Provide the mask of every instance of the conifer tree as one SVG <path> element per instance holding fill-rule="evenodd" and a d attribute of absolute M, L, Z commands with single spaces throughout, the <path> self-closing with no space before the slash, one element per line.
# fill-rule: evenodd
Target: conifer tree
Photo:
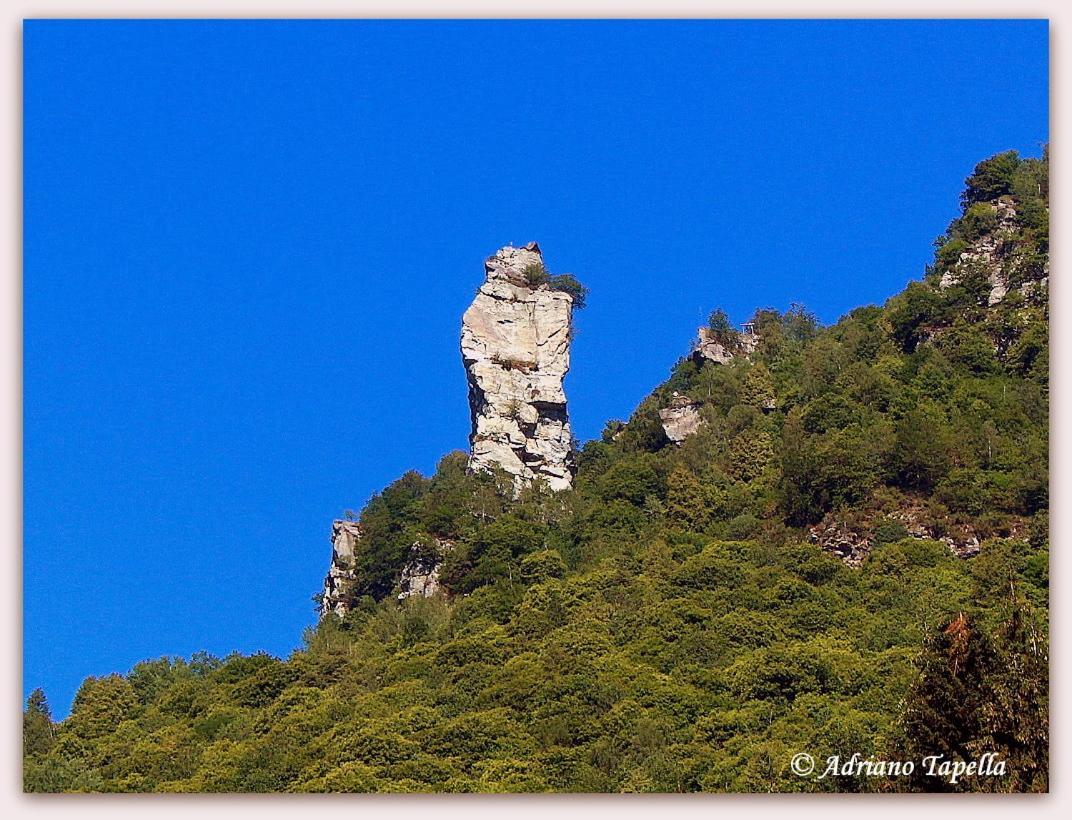
<path fill-rule="evenodd" d="M 774 384 L 769 369 L 761 360 L 753 365 L 745 378 L 742 396 L 742 402 L 762 410 L 769 410 L 774 409 L 776 400 Z"/>
<path fill-rule="evenodd" d="M 40 755 L 47 754 L 52 744 L 54 736 L 54 731 L 50 709 L 44 691 L 38 687 L 29 695 L 23 717 L 23 752 L 25 756 Z"/>
<path fill-rule="evenodd" d="M 929 776 L 925 766 L 917 766 L 910 786 L 931 791 L 987 791 L 1010 792 L 1045 790 L 1048 773 L 1048 652 L 1045 639 L 1031 624 L 1030 614 L 1022 601 L 1013 601 L 1007 617 L 991 636 L 976 617 L 961 612 L 927 643 L 918 659 L 919 676 L 907 699 L 903 721 L 905 758 L 920 761 L 928 756 L 941 755 L 946 759 L 970 762 L 991 751 L 1006 763 L 1006 772 L 1001 775 L 969 775 L 954 785 L 941 777 Z"/>
<path fill-rule="evenodd" d="M 679 465 L 672 470 L 667 479 L 667 516 L 671 525 L 687 530 L 701 530 L 706 522 L 708 513 L 704 489 L 697 477 L 688 469 Z"/>

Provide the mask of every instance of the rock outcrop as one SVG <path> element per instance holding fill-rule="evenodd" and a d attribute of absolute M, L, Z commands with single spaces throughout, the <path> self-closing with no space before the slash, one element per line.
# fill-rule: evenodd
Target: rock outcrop
<path fill-rule="evenodd" d="M 693 345 L 692 355 L 693 359 L 711 361 L 718 364 L 728 364 L 737 356 L 749 356 L 754 352 L 759 342 L 759 337 L 755 332 L 753 327 L 750 323 L 745 325 L 743 330 L 737 334 L 735 342 L 725 343 L 717 338 L 709 327 L 703 326 L 698 329 L 698 341 Z"/>
<path fill-rule="evenodd" d="M 822 522 L 809 529 L 809 541 L 818 545 L 821 549 L 839 559 L 851 567 L 860 567 L 872 551 L 873 543 L 871 537 L 828 515 Z"/>
<path fill-rule="evenodd" d="M 988 204 L 994 213 L 995 222 L 993 227 L 977 239 L 965 250 L 961 252 L 955 265 L 943 274 L 940 281 L 940 288 L 945 289 L 957 284 L 963 275 L 971 271 L 980 271 L 986 276 L 991 288 L 988 298 L 988 305 L 992 307 L 1004 300 L 1010 288 L 1010 280 L 1016 274 L 1017 261 L 1015 252 L 1020 231 L 1017 212 L 1014 204 L 1010 198 L 1004 197 Z M 1041 280 L 1024 282 L 1023 287 L 1026 296 L 1039 289 L 1044 291 L 1048 283 L 1048 261 Z"/>
<path fill-rule="evenodd" d="M 362 536 L 360 524 L 356 521 L 344 520 L 335 520 L 332 524 L 331 542 L 332 546 L 332 558 L 326 578 L 320 604 L 320 616 L 332 613 L 343 617 L 348 611 L 343 598 L 354 578 L 354 565 L 357 548 Z"/>
<path fill-rule="evenodd" d="M 808 538 L 810 542 L 852 567 L 859 567 L 864 563 L 875 548 L 877 529 L 881 516 L 876 516 L 869 520 L 858 520 L 853 523 L 842 520 L 833 513 L 828 513 L 820 523 L 809 528 Z M 972 525 L 964 524 L 944 527 L 940 530 L 932 523 L 928 523 L 927 517 L 922 508 L 910 506 L 889 512 L 887 519 L 903 526 L 906 537 L 917 539 L 926 539 L 941 542 L 956 557 L 964 559 L 973 558 L 981 552 L 981 537 Z M 1027 527 L 1024 521 L 1013 521 L 1004 535 L 1009 537 L 1027 538 Z"/>
<path fill-rule="evenodd" d="M 675 392 L 669 406 L 658 411 L 661 424 L 668 439 L 676 444 L 680 444 L 685 439 L 699 430 L 703 423 L 699 410 L 700 404 L 694 401 L 687 396 Z"/>
<path fill-rule="evenodd" d="M 730 334 L 730 338 L 717 336 L 708 326 L 698 327 L 697 336 L 690 353 L 691 358 L 698 363 L 712 362 L 721 365 L 728 365 L 734 358 L 751 355 L 757 349 L 759 338 L 750 322 L 741 331 Z M 704 422 L 700 414 L 701 403 L 675 392 L 669 406 L 657 411 L 666 437 L 675 444 L 679 444 L 702 427 Z"/>
<path fill-rule="evenodd" d="M 431 547 L 419 541 L 412 545 L 409 559 L 402 571 L 399 584 L 400 591 L 397 597 L 400 601 L 413 596 L 431 598 L 440 591 L 439 572 L 443 558 L 454 547 L 453 542 L 446 539 L 435 538 Z"/>
<path fill-rule="evenodd" d="M 485 281 L 462 319 L 461 350 L 469 385 L 469 398 L 472 420 L 470 470 L 501 469 L 513 477 L 515 491 L 539 478 L 555 491 L 572 486 L 573 450 L 563 382 L 569 367 L 573 297 L 538 283 L 543 269 L 542 253 L 535 242 L 521 248 L 505 247 L 485 261 Z"/>

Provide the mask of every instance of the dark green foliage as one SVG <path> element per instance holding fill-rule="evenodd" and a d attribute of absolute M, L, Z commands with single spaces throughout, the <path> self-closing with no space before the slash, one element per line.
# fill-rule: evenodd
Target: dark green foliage
<path fill-rule="evenodd" d="M 586 305 L 589 292 L 587 287 L 580 283 L 574 275 L 567 273 L 555 275 L 551 277 L 548 284 L 552 290 L 563 292 L 571 296 L 574 309 L 583 309 Z"/>
<path fill-rule="evenodd" d="M 945 419 L 936 406 L 921 406 L 904 414 L 895 425 L 896 441 L 891 459 L 891 466 L 898 485 L 913 490 L 930 491 L 950 467 L 946 432 L 948 428 Z"/>
<path fill-rule="evenodd" d="M 996 155 L 979 163 L 971 174 L 965 181 L 965 189 L 961 196 L 962 203 L 967 210 L 974 203 L 991 201 L 1011 192 L 1014 176 L 1020 162 L 1018 152 L 1011 150 Z"/>
<path fill-rule="evenodd" d="M 552 290 L 567 293 L 572 299 L 574 308 L 581 309 L 585 307 L 589 291 L 573 274 L 567 273 L 552 275 L 542 263 L 534 263 L 525 267 L 522 272 L 526 284 L 532 288 L 538 288 L 545 285 Z"/>
<path fill-rule="evenodd" d="M 379 598 L 389 594 L 404 563 L 414 539 L 413 527 L 419 520 L 418 502 L 428 490 L 428 481 L 411 470 L 370 501 L 360 517 L 363 529 L 362 546 L 356 558 L 356 582 L 351 593 L 354 598 L 366 595 Z"/>
<path fill-rule="evenodd" d="M 730 350 L 736 350 L 739 345 L 740 334 L 733 326 L 724 310 L 719 308 L 712 311 L 708 319 L 707 328 L 713 340 Z"/>
<path fill-rule="evenodd" d="M 874 535 L 873 542 L 876 547 L 886 544 L 895 543 L 903 540 L 909 538 L 910 534 L 904 524 L 899 521 L 893 520 L 885 520 L 876 529 Z"/>
<path fill-rule="evenodd" d="M 1041 159 L 1021 159 L 1012 150 L 983 161 L 969 178 L 962 199 L 963 210 L 937 241 L 933 274 L 924 282 L 910 284 L 906 290 L 886 303 L 892 336 L 904 351 L 911 352 L 922 342 L 932 341 L 975 372 L 1024 372 L 1041 352 L 1039 325 L 1045 325 L 1049 221 L 1048 180 L 1048 150 Z M 997 307 L 988 305 L 996 275 L 1012 288 Z M 939 275 L 952 277 L 938 288 Z M 996 252 L 999 256 L 993 262 L 989 255 Z M 1041 364 L 1038 381 L 1044 380 Z"/>
<path fill-rule="evenodd" d="M 921 282 L 911 282 L 904 292 L 890 300 L 887 306 L 887 316 L 891 326 L 893 339 L 907 352 L 912 352 L 922 339 L 927 323 L 938 319 L 942 300 L 938 291 L 927 283 Z M 954 262 L 964 247 L 963 243 L 955 251 Z"/>
<path fill-rule="evenodd" d="M 969 182 L 964 212 L 939 241 L 933 272 L 881 306 L 865 306 L 824 328 L 802 306 L 755 312 L 756 351 L 724 365 L 684 357 L 631 415 L 581 447 L 573 490 L 553 494 L 535 485 L 515 498 L 508 477 L 467 472 L 464 452 L 445 455 L 431 478 L 409 472 L 371 499 L 359 516 L 362 533 L 347 617 L 323 619 L 291 657 L 165 658 L 136 665 L 128 675 L 86 679 L 69 718 L 53 725 L 43 695 L 33 693 L 24 714 L 25 784 L 31 791 L 783 791 L 947 788 L 939 783 L 852 778 L 818 781 L 798 778 L 787 768 L 792 754 L 1005 754 L 1015 778 L 963 781 L 961 789 L 1047 789 L 1048 423 L 1048 319 L 1044 297 L 1014 289 L 1000 305 L 988 306 L 989 281 L 969 270 L 955 287 L 936 287 L 970 243 L 993 232 L 996 197 L 1016 204 L 1017 275 L 1038 284 L 1031 268 L 1048 250 L 1048 162 L 1002 155 L 977 167 Z M 860 568 L 850 568 L 810 542 L 808 528 L 834 519 L 866 535 L 874 549 Z M 702 427 L 678 446 L 667 440 L 658 415 L 677 391 L 699 403 Z M 397 600 L 400 571 L 412 559 L 439 566 L 443 597 Z M 979 557 L 961 561 L 938 538 L 970 532 L 983 541 Z M 583 290 L 538 266 L 524 273 L 532 287 L 559 286 L 583 306 Z M 724 313 L 714 312 L 711 330 L 736 343 Z"/>
<path fill-rule="evenodd" d="M 527 284 L 531 287 L 535 288 L 548 283 L 550 279 L 550 275 L 545 266 L 541 263 L 532 263 L 523 269 L 522 274 Z"/>
<path fill-rule="evenodd" d="M 770 371 L 764 362 L 758 361 L 748 372 L 744 381 L 741 399 L 743 403 L 762 410 L 773 409 L 776 400 L 774 383 Z"/>
<path fill-rule="evenodd" d="M 554 579 L 560 579 L 566 575 L 566 566 L 561 556 L 556 550 L 548 549 L 526 555 L 521 562 L 522 579 L 527 583 L 538 583 Z"/>
<path fill-rule="evenodd" d="M 100 678 L 90 677 L 85 680 L 75 696 L 71 716 L 67 722 L 74 734 L 83 739 L 91 739 L 115 731 L 122 722 L 132 715 L 138 704 L 134 689 L 129 680 L 118 675 L 111 675 Z"/>
<path fill-rule="evenodd" d="M 54 730 L 51 713 L 43 690 L 39 688 L 33 691 L 27 701 L 23 716 L 23 756 L 41 756 L 47 754 L 52 745 L 54 738 Z"/>
<path fill-rule="evenodd" d="M 1007 763 L 1008 771 L 1003 777 L 968 775 L 955 785 L 940 777 L 929 777 L 921 766 L 908 785 L 931 791 L 1046 791 L 1048 780 L 1048 642 L 1033 621 L 1034 614 L 1020 602 L 1013 600 L 1008 614 L 991 635 L 977 618 L 961 613 L 930 639 L 917 663 L 919 671 L 907 701 L 900 742 L 907 759 L 919 760 L 928 755 L 941 755 L 952 760 L 974 761 L 987 752 L 997 753 Z"/>

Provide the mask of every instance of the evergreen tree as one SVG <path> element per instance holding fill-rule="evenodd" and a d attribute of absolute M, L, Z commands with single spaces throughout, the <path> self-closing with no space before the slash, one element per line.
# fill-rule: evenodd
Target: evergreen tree
<path fill-rule="evenodd" d="M 929 776 L 925 766 L 917 766 L 909 786 L 930 791 L 994 791 L 1009 792 L 1046 790 L 1048 775 L 1048 661 L 1045 638 L 1030 624 L 1030 616 L 1022 602 L 1016 602 L 994 636 L 989 635 L 977 618 L 961 612 L 928 642 L 918 660 L 919 676 L 908 697 L 903 718 L 903 751 L 909 759 L 921 761 L 927 756 L 940 755 L 949 760 L 974 761 L 990 751 L 1006 762 L 1006 773 L 1001 776 L 973 775 L 953 784 L 939 776 Z"/>
<path fill-rule="evenodd" d="M 965 189 L 961 198 L 965 210 L 973 203 L 992 200 L 1010 192 L 1014 175 L 1020 162 L 1018 152 L 1013 149 L 996 155 L 980 162 L 969 177 L 965 181 Z"/>
<path fill-rule="evenodd" d="M 719 308 L 712 311 L 708 319 L 707 329 L 713 339 L 727 349 L 734 350 L 739 346 L 740 334 L 733 326 L 724 310 Z"/>
<path fill-rule="evenodd" d="M 751 426 L 737 434 L 730 442 L 730 467 L 732 475 L 743 481 L 750 481 L 761 474 L 773 457 L 773 441 L 769 433 L 760 426 Z"/>
<path fill-rule="evenodd" d="M 751 367 L 745 379 L 742 392 L 742 402 L 762 410 L 770 410 L 775 408 L 775 390 L 773 380 L 770 371 L 763 362 L 759 361 Z"/>
<path fill-rule="evenodd" d="M 54 730 L 50 709 L 43 690 L 37 687 L 30 695 L 27 701 L 23 716 L 23 752 L 25 756 L 42 755 L 47 754 L 52 745 L 54 738 Z"/>
<path fill-rule="evenodd" d="M 701 483 L 693 473 L 682 465 L 673 469 L 667 478 L 667 494 L 666 513 L 669 524 L 682 529 L 697 531 L 702 530 L 707 521 L 708 513 L 704 489 Z"/>

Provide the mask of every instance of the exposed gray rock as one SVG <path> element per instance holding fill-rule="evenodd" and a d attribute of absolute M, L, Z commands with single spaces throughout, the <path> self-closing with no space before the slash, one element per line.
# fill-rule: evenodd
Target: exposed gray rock
<path fill-rule="evenodd" d="M 870 538 L 841 522 L 832 519 L 828 516 L 823 522 L 814 526 L 809 529 L 809 541 L 813 543 L 851 567 L 860 567 L 871 552 L 872 542 Z"/>
<path fill-rule="evenodd" d="M 472 422 L 470 470 L 502 469 L 513 477 L 515 491 L 539 478 L 553 490 L 567 489 L 572 485 L 573 463 L 572 437 L 567 412 L 563 381 L 569 367 L 573 297 L 543 285 L 533 286 L 526 280 L 525 269 L 543 264 L 541 252 L 535 242 L 521 248 L 505 247 L 485 261 L 485 281 L 462 318 L 461 351 L 468 378 Z"/>
<path fill-rule="evenodd" d="M 1021 292 L 1027 301 L 1045 304 L 1048 299 L 1048 275 L 1037 281 L 1027 281 L 1021 287 Z M 1048 272 L 1048 261 L 1046 268 Z"/>
<path fill-rule="evenodd" d="M 342 617 L 347 613 L 347 607 L 341 598 L 354 580 L 354 565 L 357 547 L 362 537 L 360 524 L 356 521 L 336 520 L 332 524 L 331 542 L 332 546 L 332 559 L 325 581 L 321 601 L 320 613 L 322 617 L 331 612 Z"/>
<path fill-rule="evenodd" d="M 969 536 L 966 540 L 959 542 L 947 536 L 940 539 L 954 555 L 960 558 L 969 558 L 974 557 L 981 552 L 981 545 L 979 539 L 975 536 Z"/>
<path fill-rule="evenodd" d="M 750 356 L 755 350 L 759 342 L 759 336 L 755 332 L 751 323 L 747 323 L 744 328 L 737 336 L 737 343 L 727 346 L 716 339 L 710 328 L 703 326 L 698 329 L 698 339 L 693 348 L 692 354 L 694 358 L 707 360 L 720 364 L 729 364 L 736 356 Z"/>
<path fill-rule="evenodd" d="M 687 396 L 678 394 L 676 390 L 668 408 L 659 410 L 659 417 L 664 431 L 668 439 L 678 445 L 689 436 L 698 431 L 704 422 L 699 412 L 700 404 L 694 401 Z"/>
<path fill-rule="evenodd" d="M 401 573 L 398 599 L 403 600 L 411 596 L 432 597 L 440 591 L 439 572 L 442 560 L 453 547 L 453 541 L 436 538 L 431 549 L 421 542 L 412 544 L 410 558 Z"/>
<path fill-rule="evenodd" d="M 994 228 L 979 238 L 966 250 L 961 253 L 959 259 L 952 269 L 945 272 L 940 281 L 940 288 L 945 289 L 958 283 L 966 271 L 981 270 L 986 275 L 991 288 L 988 298 L 988 305 L 993 306 L 1000 303 L 1009 291 L 1009 257 L 1015 245 L 1013 238 L 1017 231 L 1017 211 L 1009 199 L 1003 198 L 989 204 L 996 216 L 996 224 Z M 1048 273 L 1048 261 L 1045 268 Z"/>
<path fill-rule="evenodd" d="M 809 540 L 853 568 L 861 566 L 874 549 L 874 528 L 877 521 L 866 522 L 853 526 L 829 513 L 820 523 L 809 528 Z M 926 515 L 921 507 L 911 506 L 888 513 L 887 517 L 902 524 L 911 538 L 941 541 L 957 558 L 968 559 L 981 553 L 981 544 L 979 536 L 970 525 L 963 525 L 946 535 L 939 535 L 933 526 L 926 521 Z M 1009 533 L 1010 537 L 1026 537 L 1026 526 L 1021 523 L 1014 523 Z"/>

